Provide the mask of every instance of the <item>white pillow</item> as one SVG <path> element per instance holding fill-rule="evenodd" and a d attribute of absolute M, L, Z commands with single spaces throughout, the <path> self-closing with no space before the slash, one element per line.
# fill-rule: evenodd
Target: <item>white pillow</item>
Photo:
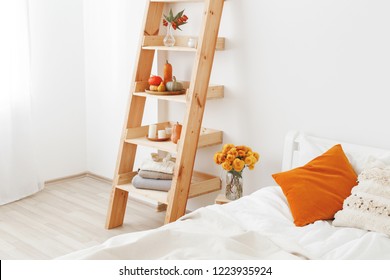
<path fill-rule="evenodd" d="M 299 166 L 303 166 L 314 158 L 319 156 L 336 144 L 341 144 L 344 151 L 354 170 L 356 174 L 360 174 L 363 170 L 366 165 L 374 160 L 378 160 L 382 161 L 385 165 L 390 165 L 390 152 L 385 150 L 352 144 L 339 142 L 331 140 L 322 139 L 302 134 L 299 140 L 299 157 L 298 162 Z"/>
<path fill-rule="evenodd" d="M 358 177 L 358 185 L 353 188 L 350 196 L 343 202 L 343 209 L 337 212 L 334 219 L 333 224 L 335 226 L 352 227 L 384 233 L 390 236 L 390 166 L 386 166 L 383 162 L 377 160 L 368 162 L 368 166 Z"/>

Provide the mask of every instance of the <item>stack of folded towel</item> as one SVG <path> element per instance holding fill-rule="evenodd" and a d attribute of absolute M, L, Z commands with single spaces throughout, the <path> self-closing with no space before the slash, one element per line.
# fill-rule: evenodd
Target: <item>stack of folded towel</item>
<path fill-rule="evenodd" d="M 171 186 L 175 162 L 169 154 L 163 159 L 159 159 L 154 157 L 154 159 L 148 159 L 143 162 L 139 170 L 137 175 L 133 178 L 132 183 L 135 188 L 144 189 L 158 190 L 163 191 L 168 191 Z"/>

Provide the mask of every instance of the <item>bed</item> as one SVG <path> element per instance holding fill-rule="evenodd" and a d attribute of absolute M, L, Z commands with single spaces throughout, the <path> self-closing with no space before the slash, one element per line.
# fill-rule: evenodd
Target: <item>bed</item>
<path fill-rule="evenodd" d="M 350 191 L 335 219 L 320 219 L 303 226 L 296 226 L 292 211 L 284 189 L 275 184 L 275 186 L 264 187 L 248 196 L 224 205 L 211 205 L 197 210 L 184 216 L 176 222 L 151 230 L 120 235 L 109 239 L 102 244 L 66 255 L 59 259 L 136 259 L 140 260 L 153 259 L 390 259 L 390 238 L 386 231 L 390 216 L 376 214 L 380 219 L 371 230 L 362 229 L 373 220 L 370 211 L 362 212 L 363 218 L 348 220 L 351 226 L 343 226 L 343 213 L 348 210 L 346 202 L 352 195 Z M 364 172 L 368 165 L 377 168 L 380 162 L 382 170 L 388 171 L 383 164 L 390 165 L 390 151 L 319 138 L 291 131 L 286 137 L 282 170 L 287 171 L 306 164 L 327 151 L 337 144 L 341 144 L 347 158 L 357 175 Z M 374 204 L 375 200 L 370 199 L 367 203 Z M 338 226 L 333 225 L 336 220 L 340 221 Z M 358 222 L 369 221 L 362 226 Z M 388 186 L 386 181 L 381 191 Z M 389 201 L 380 199 L 381 204 Z M 354 186 L 352 193 L 356 192 Z M 362 182 L 364 177 L 359 177 Z"/>

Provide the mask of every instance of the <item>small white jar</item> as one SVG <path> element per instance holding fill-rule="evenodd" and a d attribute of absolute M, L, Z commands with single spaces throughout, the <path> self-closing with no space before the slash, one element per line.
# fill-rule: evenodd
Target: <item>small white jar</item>
<path fill-rule="evenodd" d="M 197 47 L 196 46 L 196 39 L 192 38 L 189 38 L 187 43 L 188 47 L 193 48 Z"/>

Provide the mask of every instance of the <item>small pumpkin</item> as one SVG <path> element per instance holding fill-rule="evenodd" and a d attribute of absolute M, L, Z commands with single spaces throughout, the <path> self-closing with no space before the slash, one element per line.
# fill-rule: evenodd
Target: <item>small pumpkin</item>
<path fill-rule="evenodd" d="M 182 129 L 182 125 L 177 122 L 177 123 L 172 126 L 172 130 L 171 141 L 176 144 L 177 144 L 177 143 L 180 138 L 181 133 Z"/>
<path fill-rule="evenodd" d="M 157 91 L 161 92 L 166 91 L 166 89 L 164 83 L 165 82 L 160 82 L 162 83 L 158 86 Z"/>
<path fill-rule="evenodd" d="M 165 92 L 166 90 L 166 88 L 163 82 L 161 82 L 160 85 L 159 85 L 157 90 L 159 91 L 157 92 Z"/>
<path fill-rule="evenodd" d="M 182 82 L 181 84 L 180 82 L 176 81 L 176 77 L 174 75 L 173 77 L 173 81 L 167 82 L 166 85 L 166 89 L 169 91 L 181 91 L 183 88 Z"/>
<path fill-rule="evenodd" d="M 149 90 L 154 91 L 158 91 L 158 86 L 154 85 L 150 85 L 149 88 Z"/>
<path fill-rule="evenodd" d="M 163 81 L 161 77 L 159 76 L 152 75 L 148 80 L 149 85 L 152 85 L 157 86 Z"/>

